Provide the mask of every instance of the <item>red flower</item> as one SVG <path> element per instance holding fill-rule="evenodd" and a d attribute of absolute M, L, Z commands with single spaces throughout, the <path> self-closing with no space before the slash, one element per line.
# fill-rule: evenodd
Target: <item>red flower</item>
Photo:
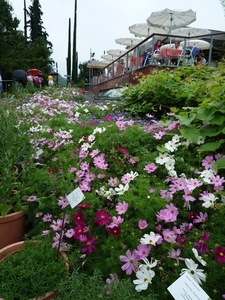
<path fill-rule="evenodd" d="M 108 228 L 108 230 L 109 234 L 115 236 L 113 237 L 118 238 L 121 232 L 121 227 L 119 226 L 116 227 L 116 226 L 112 228 Z"/>
<path fill-rule="evenodd" d="M 87 209 L 91 208 L 91 205 L 86 203 L 81 203 L 77 205 L 77 207 L 83 209 Z"/>
<path fill-rule="evenodd" d="M 73 236 L 75 240 L 79 240 L 83 237 L 81 236 L 86 236 L 86 232 L 88 232 L 89 228 L 83 223 L 82 223 L 78 225 L 74 228 L 74 232 Z"/>
<path fill-rule="evenodd" d="M 217 261 L 217 262 L 221 263 L 225 263 L 225 248 L 220 246 L 216 248 L 214 248 L 215 257 Z"/>
<path fill-rule="evenodd" d="M 101 210 L 97 212 L 96 211 L 96 216 L 94 220 L 94 222 L 97 224 L 95 225 L 102 226 L 109 224 L 111 218 L 108 212 L 104 211 L 105 210 Z"/>

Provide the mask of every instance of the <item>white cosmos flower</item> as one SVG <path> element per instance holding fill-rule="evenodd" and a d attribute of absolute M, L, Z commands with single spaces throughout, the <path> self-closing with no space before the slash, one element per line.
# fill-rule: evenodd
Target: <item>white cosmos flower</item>
<path fill-rule="evenodd" d="M 158 261 L 159 260 L 152 260 L 152 259 L 151 257 L 151 262 L 148 262 L 150 261 L 146 258 L 143 258 L 143 260 L 145 263 L 146 264 L 141 264 L 139 267 L 140 270 L 146 269 L 150 272 L 152 268 L 156 266 Z M 152 277 L 156 276 L 155 275 L 155 273 L 156 272 L 152 271 L 154 274 L 151 275 L 153 275 Z"/>
<path fill-rule="evenodd" d="M 175 143 L 179 143 L 180 141 L 180 136 L 179 136 L 176 134 L 175 134 L 172 139 L 172 142 Z"/>
<path fill-rule="evenodd" d="M 165 148 L 171 152 L 173 152 L 177 150 L 178 148 L 177 147 L 178 145 L 172 141 L 168 141 L 170 142 L 165 143 Z"/>
<path fill-rule="evenodd" d="M 199 136 L 197 142 L 198 145 L 203 144 L 205 141 L 205 137 Z"/>
<path fill-rule="evenodd" d="M 173 170 L 174 168 L 175 163 L 175 159 L 171 158 L 169 158 L 167 162 L 165 164 L 166 169 L 169 170 Z"/>
<path fill-rule="evenodd" d="M 183 268 L 180 274 L 181 275 L 182 275 L 187 272 L 187 274 L 188 272 L 197 283 L 198 281 L 198 284 L 201 284 L 201 280 L 204 281 L 206 281 L 206 276 L 203 272 L 205 271 L 202 269 L 197 269 L 198 265 L 191 259 L 185 259 L 185 263 L 187 267 L 188 268 Z"/>
<path fill-rule="evenodd" d="M 121 195 L 123 195 L 125 191 L 127 191 L 129 188 L 129 184 L 124 185 L 124 186 L 121 184 L 120 183 L 118 188 L 117 186 L 115 189 L 116 194 Z"/>
<path fill-rule="evenodd" d="M 160 153 L 160 155 L 155 159 L 156 163 L 160 164 L 161 165 L 165 164 L 169 159 L 168 153 Z"/>
<path fill-rule="evenodd" d="M 202 178 L 204 182 L 209 184 L 211 183 L 210 179 L 211 177 L 216 175 L 217 171 L 216 173 L 216 170 L 210 169 L 206 170 L 205 170 L 200 173 L 200 177 Z"/>
<path fill-rule="evenodd" d="M 140 244 L 146 245 L 150 245 L 148 244 L 155 246 L 156 242 L 159 240 L 160 236 L 158 234 L 157 237 L 155 233 L 151 231 L 150 234 L 144 234 L 144 238 L 143 236 L 140 241 L 142 243 Z"/>
<path fill-rule="evenodd" d="M 140 175 L 136 172 L 130 171 L 132 172 L 126 174 L 129 175 L 130 179 L 131 180 L 132 180 L 136 177 Z"/>
<path fill-rule="evenodd" d="M 214 207 L 215 202 L 218 198 L 219 197 L 215 197 L 215 195 L 211 193 L 209 193 L 209 194 L 202 197 L 202 198 L 204 202 L 202 205 L 202 206 L 207 208 L 212 207 Z"/>
<path fill-rule="evenodd" d="M 194 248 L 192 248 L 192 250 L 194 254 L 196 259 L 204 266 L 208 265 L 207 264 L 202 258 L 202 257 L 198 255 L 198 251 Z"/>
<path fill-rule="evenodd" d="M 136 276 L 139 279 L 133 280 L 133 283 L 137 285 L 135 288 L 138 292 L 142 292 L 140 291 L 145 290 L 148 288 L 148 284 L 151 284 L 153 276 L 152 275 L 152 271 L 150 272 L 146 269 L 141 270 L 143 271 L 137 271 Z"/>

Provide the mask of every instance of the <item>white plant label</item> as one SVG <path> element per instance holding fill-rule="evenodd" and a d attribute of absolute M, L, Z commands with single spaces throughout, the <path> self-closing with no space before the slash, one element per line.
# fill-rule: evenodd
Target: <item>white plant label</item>
<path fill-rule="evenodd" d="M 174 298 L 176 300 L 210 300 L 210 298 L 200 286 L 192 277 L 191 275 L 186 272 L 181 276 L 172 284 L 167 288 L 168 290 Z"/>
<path fill-rule="evenodd" d="M 77 188 L 72 192 L 68 195 L 67 196 L 68 201 L 72 209 L 78 205 L 84 198 L 85 200 L 85 197 L 80 188 L 79 187 Z"/>

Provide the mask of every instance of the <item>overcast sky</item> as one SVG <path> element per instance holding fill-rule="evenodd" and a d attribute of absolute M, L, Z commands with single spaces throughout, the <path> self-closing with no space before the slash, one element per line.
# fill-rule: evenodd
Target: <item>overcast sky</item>
<path fill-rule="evenodd" d="M 134 37 L 129 31 L 128 27 L 136 23 L 145 23 L 151 12 L 166 9 L 164 8 L 185 10 L 189 9 L 196 10 L 197 20 L 189 26 L 195 27 L 219 30 L 225 31 L 225 22 L 224 11 L 222 6 L 220 0 L 169 0 L 77 0 L 77 41 L 78 63 L 90 60 L 90 52 L 95 52 L 95 59 L 101 60 L 101 56 L 106 51 L 110 49 L 124 49 L 125 47 L 115 43 L 115 38 Z M 73 29 L 74 11 L 74 0 L 39 0 L 43 14 L 42 18 L 44 27 L 49 35 L 49 39 L 53 44 L 53 53 L 52 57 L 58 64 L 59 72 L 62 76 L 66 74 L 66 62 L 68 42 L 68 26 L 69 18 L 71 18 L 71 24 Z M 8 0 L 13 7 L 15 16 L 21 21 L 20 27 L 22 30 L 24 25 L 23 18 L 23 6 L 24 0 Z M 26 0 L 27 6 L 31 5 L 32 0 Z"/>

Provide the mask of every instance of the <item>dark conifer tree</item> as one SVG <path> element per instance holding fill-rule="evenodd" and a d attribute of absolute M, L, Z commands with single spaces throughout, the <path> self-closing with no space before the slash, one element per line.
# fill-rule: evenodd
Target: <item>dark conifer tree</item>
<path fill-rule="evenodd" d="M 71 20 L 69 17 L 69 21 L 68 36 L 68 49 L 67 64 L 67 75 L 71 75 Z"/>

